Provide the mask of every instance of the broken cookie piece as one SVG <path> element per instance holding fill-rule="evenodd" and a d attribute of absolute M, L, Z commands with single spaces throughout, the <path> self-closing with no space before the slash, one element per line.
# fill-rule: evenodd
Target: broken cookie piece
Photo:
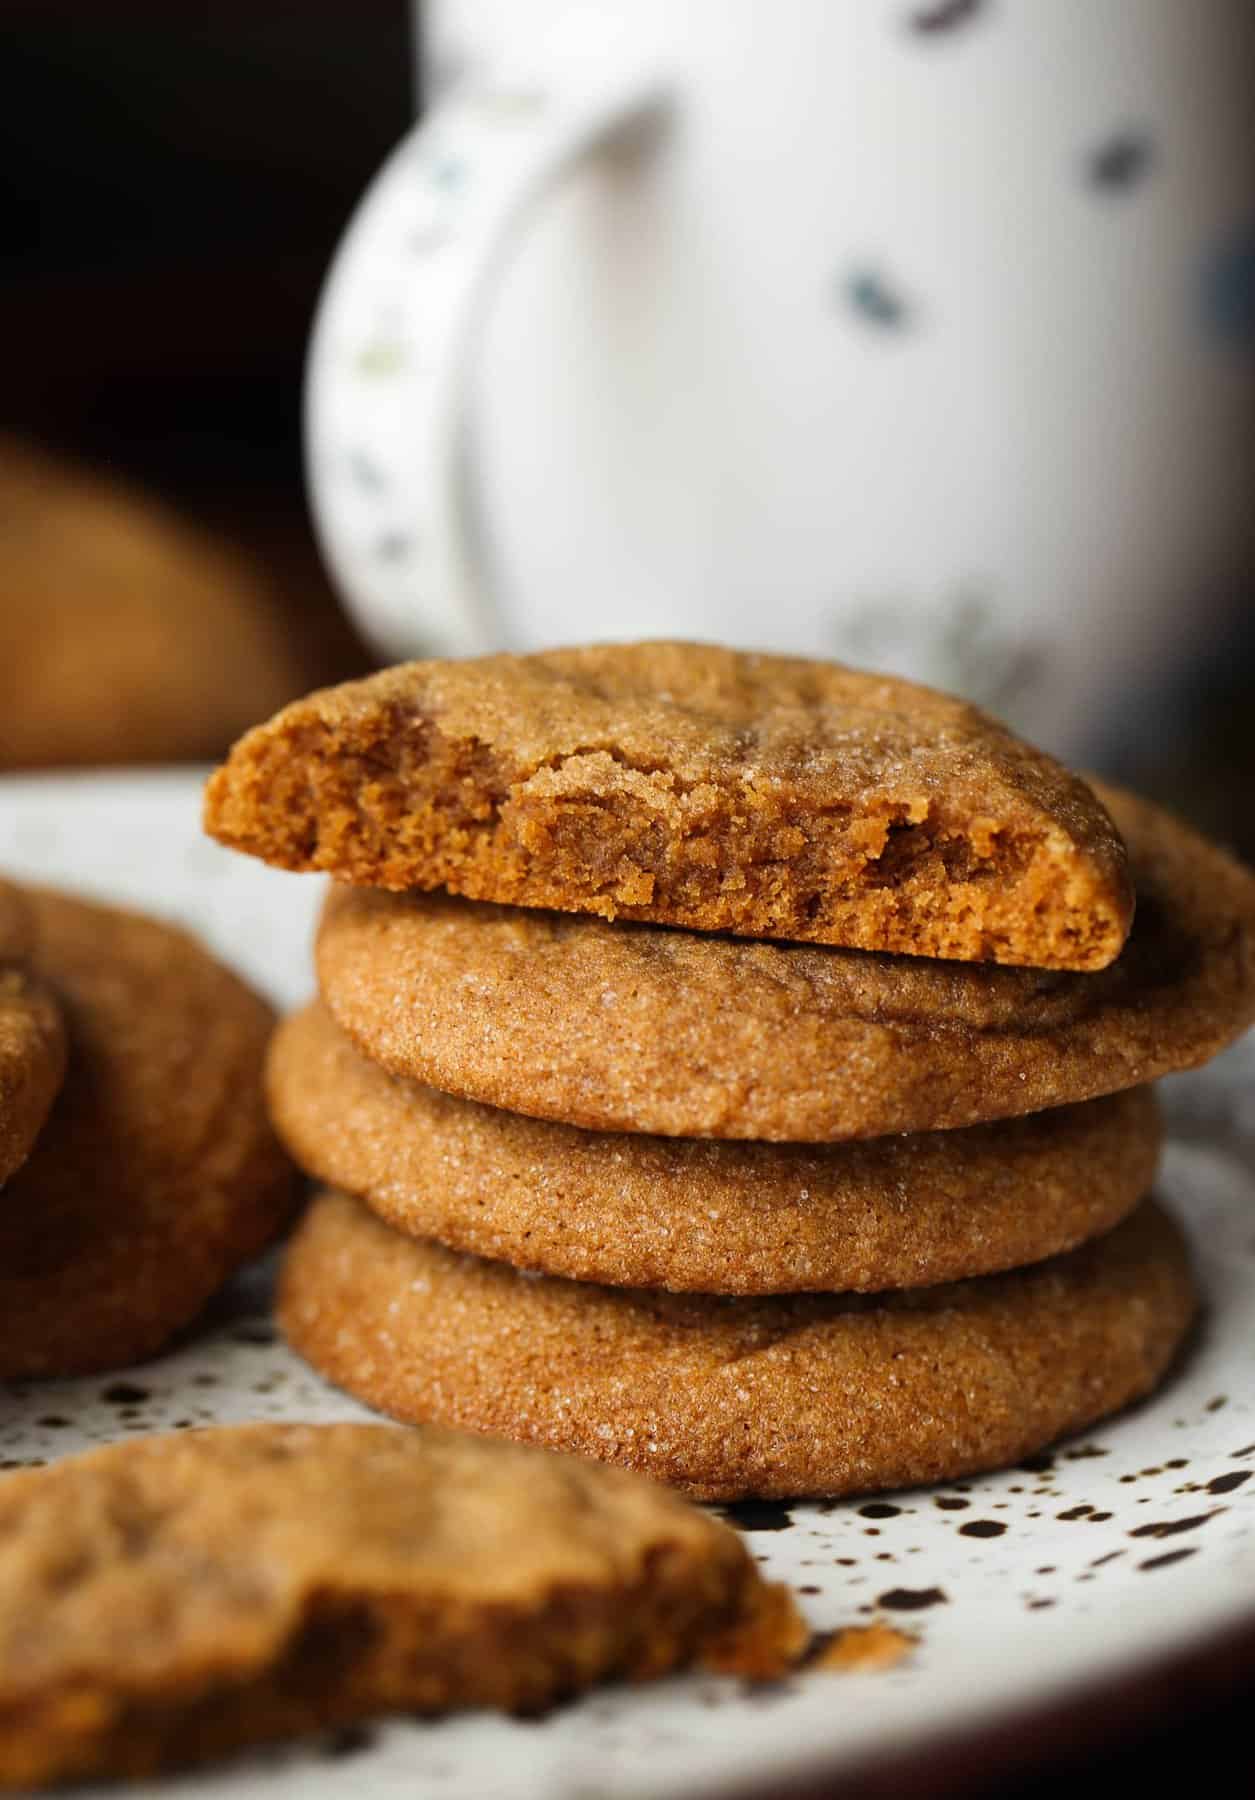
<path fill-rule="evenodd" d="M 289 869 L 326 871 L 355 884 L 395 889 L 442 887 L 469 898 L 687 927 L 926 956 L 1078 970 L 1101 969 L 1118 955 L 1132 922 L 1133 898 L 1123 844 L 1105 809 L 1084 783 L 972 706 L 907 682 L 818 662 L 665 641 L 404 665 L 298 701 L 246 735 L 208 785 L 205 827 L 223 843 Z"/>
<path fill-rule="evenodd" d="M 648 1481 L 584 1461 L 438 1430 L 260 1424 L 133 1440 L 0 1480 L 0 1786 L 20 1788 L 103 1775 L 138 1777 L 254 1744 L 391 1712 L 432 1713 L 480 1705 L 530 1713 L 605 1678 L 646 1679 L 710 1654 L 726 1666 L 744 1666 L 774 1676 L 800 1653 L 806 1636 L 787 1592 L 766 1588 L 736 1532 Z"/>

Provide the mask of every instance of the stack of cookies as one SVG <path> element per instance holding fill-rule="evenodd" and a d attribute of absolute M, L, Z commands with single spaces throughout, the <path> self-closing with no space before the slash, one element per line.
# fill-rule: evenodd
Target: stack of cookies
<path fill-rule="evenodd" d="M 281 1027 L 269 1053 L 268 1090 L 274 1124 L 299 1163 L 325 1184 L 292 1242 L 280 1310 L 292 1344 L 334 1381 L 380 1410 L 569 1449 L 643 1470 L 701 1497 L 832 1495 L 946 1478 L 1013 1461 L 1147 1393 L 1170 1365 L 1196 1310 L 1188 1259 L 1178 1228 L 1149 1198 L 1160 1141 L 1152 1079 L 1204 1061 L 1255 1018 L 1255 877 L 1146 802 L 1088 786 L 972 708 L 911 685 L 826 665 L 673 643 L 410 665 L 300 701 L 244 738 L 209 786 L 206 823 L 216 838 L 281 866 L 337 875 L 316 945 L 320 999 Z"/>

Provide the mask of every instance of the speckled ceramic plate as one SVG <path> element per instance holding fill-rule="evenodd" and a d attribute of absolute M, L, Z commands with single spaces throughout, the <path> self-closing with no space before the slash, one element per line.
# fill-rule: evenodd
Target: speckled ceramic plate
<path fill-rule="evenodd" d="M 732 1681 L 690 1677 L 635 1691 L 604 1691 L 534 1724 L 473 1715 L 438 1724 L 396 1722 L 153 1786 L 161 1794 L 252 1800 L 344 1794 L 348 1780 L 358 1800 L 444 1795 L 577 1797 L 729 1794 L 846 1774 L 1057 1703 L 1076 1705 L 1141 1675 L 1179 1666 L 1226 1631 L 1255 1620 L 1255 1147 L 1255 1043 L 1247 1041 L 1205 1074 L 1169 1084 L 1175 1133 L 1160 1186 L 1190 1226 L 1209 1305 L 1206 1323 L 1173 1378 L 1155 1399 L 1090 1436 L 1004 1475 L 864 1502 L 741 1508 L 739 1521 L 770 1574 L 794 1583 L 815 1626 L 828 1629 L 879 1613 L 920 1634 L 917 1653 L 892 1673 L 802 1676 L 755 1693 Z M 190 926 L 285 1006 L 310 992 L 309 941 L 321 883 L 271 872 L 203 841 L 198 828 L 199 779 L 183 773 L 0 781 L 0 869 L 135 904 Z M 363 1416 L 274 1341 L 264 1269 L 240 1282 L 177 1353 L 115 1377 L 13 1388 L 0 1401 L 0 1467 L 53 1457 L 129 1432 L 249 1418 L 333 1419 Z"/>

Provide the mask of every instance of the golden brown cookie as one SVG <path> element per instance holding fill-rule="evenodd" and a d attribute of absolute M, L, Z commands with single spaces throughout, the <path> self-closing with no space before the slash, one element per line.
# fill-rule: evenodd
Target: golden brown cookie
<path fill-rule="evenodd" d="M 308 678 L 304 661 L 283 630 L 278 604 L 264 577 L 242 556 L 122 484 L 99 478 L 25 446 L 0 439 L 0 768 L 169 760 L 214 757 L 245 727 L 297 693 Z"/>
<path fill-rule="evenodd" d="M 570 1450 L 647 1472 L 705 1499 L 834 1495 L 948 1479 L 1014 1462 L 1148 1393 L 1163 1374 L 1195 1314 L 1196 1297 L 1180 1230 L 1150 1201 L 1108 1235 L 1035 1267 L 958 1284 L 883 1295 L 802 1295 L 748 1299 L 602 1287 L 531 1274 L 404 1237 L 349 1197 L 327 1190 L 316 1199 L 288 1250 L 281 1283 L 280 1320 L 292 1346 L 332 1381 L 369 1405 L 403 1419 L 455 1425 Z"/>
<path fill-rule="evenodd" d="M 191 1320 L 228 1276 L 275 1238 L 294 1207 L 293 1173 L 265 1119 L 261 1075 L 272 1010 L 188 935 L 148 918 L 47 891 L 28 893 L 38 932 L 37 969 L 56 990 L 66 1012 L 71 1056 L 64 1086 L 29 1159 L 6 1186 L 0 1210 L 0 1378 L 81 1373 L 136 1361 L 154 1353 Z"/>
<path fill-rule="evenodd" d="M 1148 1191 L 1155 1173 L 1160 1137 L 1158 1109 L 1149 1088 L 967 1131 L 890 1137 L 842 1145 L 768 1145 L 591 1132 L 484 1107 L 386 1073 L 355 1050 L 318 1002 L 283 1022 L 270 1046 L 266 1085 L 272 1120 L 295 1160 L 316 1178 L 361 1197 L 389 1223 L 408 1233 L 525 1268 L 597 1283 L 733 1294 L 913 1287 L 1007 1269 L 1054 1255 L 1116 1225 Z"/>
<path fill-rule="evenodd" d="M 246 736 L 209 783 L 206 828 L 224 843 L 290 869 L 323 869 L 352 882 L 392 889 L 441 887 L 477 899 L 715 930 L 945 957 L 1080 969 L 1101 968 L 1120 952 L 1133 912 L 1124 851 L 1106 813 L 1085 784 L 972 706 L 903 681 L 823 663 L 681 643 L 651 643 L 410 664 L 307 697 Z"/>
<path fill-rule="evenodd" d="M 330 896 L 316 948 L 322 993 L 334 1017 L 362 1051 L 392 1071 L 485 1103 L 585 1127 L 668 1135 L 819 1141 L 963 1126 L 1095 1097 L 1204 1062 L 1255 1018 L 1255 875 L 1147 801 L 1103 790 L 1129 848 L 1139 892 L 1138 918 L 1127 949 L 1109 969 L 1089 975 L 976 966 L 812 947 L 758 943 L 419 895 L 401 896 L 337 887 Z"/>
<path fill-rule="evenodd" d="M 29 908 L 17 888 L 0 879 L 0 1184 L 21 1165 L 31 1148 L 60 1087 L 65 1065 L 65 1035 L 61 1012 L 51 991 L 26 967 L 34 940 Z"/>
<path fill-rule="evenodd" d="M 136 1777 L 264 1741 L 389 1712 L 432 1713 L 482 1705 L 531 1712 L 607 1678 L 649 1679 L 719 1648 L 725 1637 L 774 1614 L 778 1669 L 806 1634 L 785 1593 L 765 1586 L 742 1542 L 728 1527 L 647 1481 L 575 1460 L 441 1430 L 414 1432 L 381 1426 L 259 1424 L 132 1440 L 0 1481 L 0 1786 L 26 1786 L 100 1775 Z"/>

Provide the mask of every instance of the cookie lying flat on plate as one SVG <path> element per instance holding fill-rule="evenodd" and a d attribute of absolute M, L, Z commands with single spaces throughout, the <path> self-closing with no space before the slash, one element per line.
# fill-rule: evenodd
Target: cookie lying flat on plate
<path fill-rule="evenodd" d="M 1049 1257 L 1117 1224 L 1148 1191 L 1156 1168 L 1160 1136 L 1158 1109 L 1149 1089 L 967 1131 L 900 1136 L 835 1146 L 765 1145 L 589 1132 L 465 1102 L 382 1070 L 359 1054 L 317 1003 L 283 1021 L 270 1047 L 266 1084 L 272 1120 L 295 1160 L 316 1178 L 362 1197 L 382 1218 L 405 1232 L 526 1268 L 588 1281 L 729 1294 L 913 1287 L 992 1272 Z"/>
<path fill-rule="evenodd" d="M 1186 1250 L 1177 1227 L 1149 1201 L 1110 1234 L 1036 1267 L 953 1285 L 879 1296 L 799 1295 L 752 1300 L 610 1288 L 528 1274 L 402 1236 L 347 1196 L 328 1191 L 316 1199 L 288 1250 L 281 1283 L 280 1321 L 293 1347 L 336 1384 L 382 1412 L 536 1442 L 636 1468 L 705 1498 L 828 1496 L 949 1479 L 1012 1463 L 1144 1395 L 1159 1381 L 1188 1328 L 1197 1305 Z"/>
<path fill-rule="evenodd" d="M 26 901 L 16 888 L 0 879 L 0 1184 L 15 1171 L 27 1156 L 59 1090 L 65 1067 L 65 1034 L 60 1010 L 50 990 L 26 967 L 33 941 L 33 927 Z"/>
<path fill-rule="evenodd" d="M 483 1705 L 530 1712 L 605 1678 L 656 1678 L 744 1629 L 773 1637 L 778 1668 L 801 1648 L 806 1634 L 784 1590 L 766 1588 L 737 1534 L 661 1489 L 618 1471 L 459 1434 L 383 1427 L 266 1425 L 207 1430 L 127 1442 L 0 1481 L 0 1784 L 17 1787 L 99 1775 L 135 1777 L 270 1739 L 390 1712 L 435 1712 Z"/>
<path fill-rule="evenodd" d="M 645 643 L 406 665 L 298 701 L 242 739 L 207 788 L 206 828 L 224 843 L 290 869 L 323 869 L 352 882 L 394 889 L 444 887 L 465 897 L 768 937 L 794 938 L 924 955 L 1081 969 L 1101 968 L 1120 952 L 1133 912 L 1124 852 L 1110 820 L 1087 786 L 973 707 L 909 683 L 828 664 L 680 643 Z"/>
<path fill-rule="evenodd" d="M 321 991 L 330 1011 L 359 1049 L 389 1070 L 491 1105 L 591 1128 L 682 1136 L 821 1141 L 970 1125 L 1094 1097 L 1202 1063 L 1255 1019 L 1255 876 L 1149 802 L 1103 790 L 1129 847 L 1139 893 L 1138 922 L 1118 962 L 1093 975 L 975 966 L 815 947 L 757 943 L 422 895 L 402 896 L 338 887 L 330 895 L 316 946 Z"/>
<path fill-rule="evenodd" d="M 81 1373 L 135 1361 L 154 1353 L 196 1314 L 229 1275 L 274 1239 L 294 1207 L 293 1173 L 265 1118 L 261 1086 L 264 1051 L 274 1016 L 267 1005 L 183 932 L 135 914 L 36 889 L 28 894 L 37 929 L 37 966 L 63 1002 L 69 1030 L 70 1062 L 63 1089 L 27 1163 L 6 1185 L 0 1210 L 0 1378 Z"/>

